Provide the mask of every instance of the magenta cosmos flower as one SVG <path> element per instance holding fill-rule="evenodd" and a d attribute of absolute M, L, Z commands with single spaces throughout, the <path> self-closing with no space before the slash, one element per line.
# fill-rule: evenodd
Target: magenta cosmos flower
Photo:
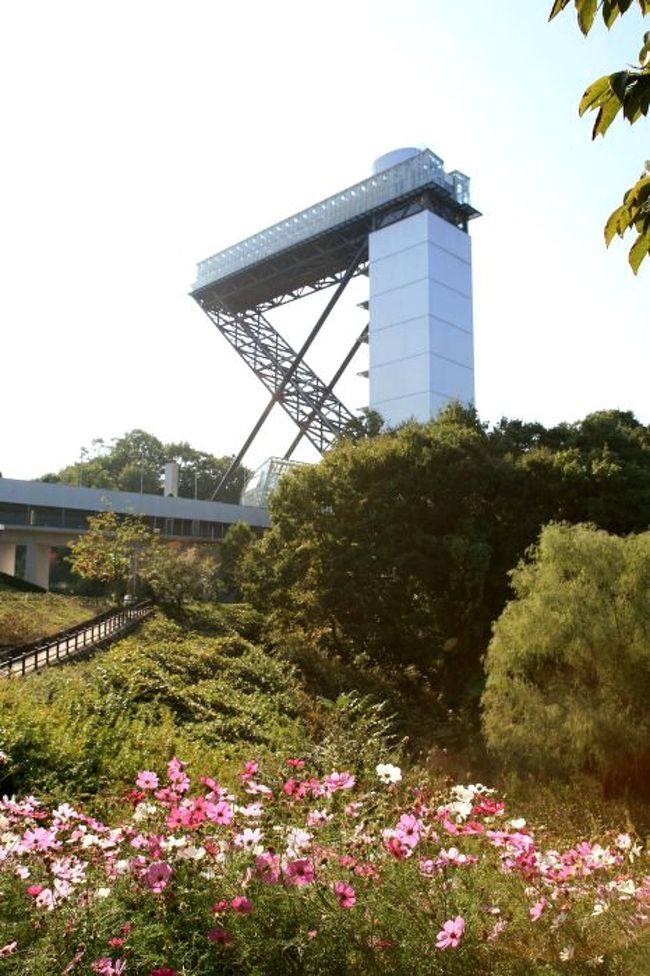
<path fill-rule="evenodd" d="M 343 881 L 337 881 L 334 885 L 334 890 L 340 908 L 352 908 L 356 902 L 356 894 L 354 888 L 350 885 Z"/>
<path fill-rule="evenodd" d="M 314 880 L 314 868 L 312 862 L 305 858 L 300 858 L 288 863 L 285 871 L 288 881 L 293 884 L 300 886 L 310 883 Z"/>
<path fill-rule="evenodd" d="M 167 885 L 172 873 L 172 868 L 165 862 L 158 861 L 152 863 L 147 870 L 145 878 L 147 884 L 155 893 L 160 893 Z"/>
<path fill-rule="evenodd" d="M 241 914 L 246 914 L 250 913 L 252 909 L 252 905 L 250 901 L 246 896 L 239 895 L 232 898 L 231 905 L 233 910 Z"/>
<path fill-rule="evenodd" d="M 448 920 L 444 923 L 442 930 L 437 935 L 436 948 L 441 949 L 457 947 L 465 931 L 465 920 L 460 916 L 456 916 L 456 918 Z"/>

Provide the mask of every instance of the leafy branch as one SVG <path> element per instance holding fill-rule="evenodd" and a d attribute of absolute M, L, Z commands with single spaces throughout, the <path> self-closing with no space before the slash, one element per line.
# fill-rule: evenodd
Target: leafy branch
<path fill-rule="evenodd" d="M 580 102 L 579 111 L 581 116 L 590 111 L 597 112 L 591 138 L 604 134 L 620 112 L 631 125 L 647 115 L 650 108 L 650 33 L 646 31 L 638 57 L 638 66 L 603 76 L 589 85 Z M 637 235 L 629 253 L 629 262 L 636 275 L 643 260 L 650 252 L 650 162 L 646 162 L 644 170 L 639 179 L 624 195 L 623 202 L 609 217 L 604 230 L 607 246 L 616 234 L 621 238 L 631 229 Z M 550 21 L 573 2 L 576 9 L 579 28 L 585 36 L 590 32 L 599 10 L 606 28 L 611 29 L 616 20 L 631 8 L 635 0 L 555 0 L 549 17 Z M 636 0 L 643 17 L 650 13 L 650 0 Z"/>

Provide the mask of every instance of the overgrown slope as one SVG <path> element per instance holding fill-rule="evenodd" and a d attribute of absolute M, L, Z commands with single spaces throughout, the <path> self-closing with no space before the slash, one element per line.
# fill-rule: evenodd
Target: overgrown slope
<path fill-rule="evenodd" d="M 259 754 L 298 751 L 307 735 L 303 717 L 305 699 L 291 667 L 274 660 L 223 621 L 203 622 L 203 633 L 185 628 L 159 614 L 134 634 L 88 660 L 69 663 L 28 678 L 0 683 L 0 746 L 8 755 L 9 790 L 39 791 L 73 790 L 78 797 L 131 781 L 138 768 L 164 763 L 174 751 L 193 761 L 194 767 L 207 771 L 241 758 L 248 748 Z"/>

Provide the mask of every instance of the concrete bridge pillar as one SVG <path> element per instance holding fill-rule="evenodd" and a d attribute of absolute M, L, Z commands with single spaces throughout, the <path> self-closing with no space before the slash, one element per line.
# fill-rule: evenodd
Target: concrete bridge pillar
<path fill-rule="evenodd" d="M 16 545 L 11 543 L 0 542 L 0 572 L 13 576 L 15 575 L 15 567 Z"/>
<path fill-rule="evenodd" d="M 26 580 L 44 588 L 49 589 L 50 546 L 33 543 L 29 543 L 26 547 L 26 561 L 25 576 Z"/>

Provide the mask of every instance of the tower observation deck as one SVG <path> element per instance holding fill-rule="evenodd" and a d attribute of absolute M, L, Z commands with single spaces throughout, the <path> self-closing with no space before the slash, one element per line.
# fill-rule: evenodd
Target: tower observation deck
<path fill-rule="evenodd" d="M 284 457 L 289 457 L 304 435 L 322 454 L 354 417 L 335 394 L 333 388 L 368 333 L 367 327 L 355 341 L 334 376 L 325 384 L 305 362 L 304 356 L 351 278 L 369 271 L 369 240 L 379 231 L 426 211 L 465 236 L 469 221 L 480 214 L 469 203 L 469 178 L 458 171 L 446 172 L 441 158 L 428 150 L 398 150 L 377 161 L 375 174 L 200 262 L 191 295 L 271 393 L 271 400 L 236 460 L 238 464 L 275 402 L 279 402 L 296 423 L 299 432 Z M 335 286 L 334 293 L 299 352 L 291 348 L 265 316 L 270 310 L 314 292 Z M 370 311 L 372 331 L 372 280 Z"/>

